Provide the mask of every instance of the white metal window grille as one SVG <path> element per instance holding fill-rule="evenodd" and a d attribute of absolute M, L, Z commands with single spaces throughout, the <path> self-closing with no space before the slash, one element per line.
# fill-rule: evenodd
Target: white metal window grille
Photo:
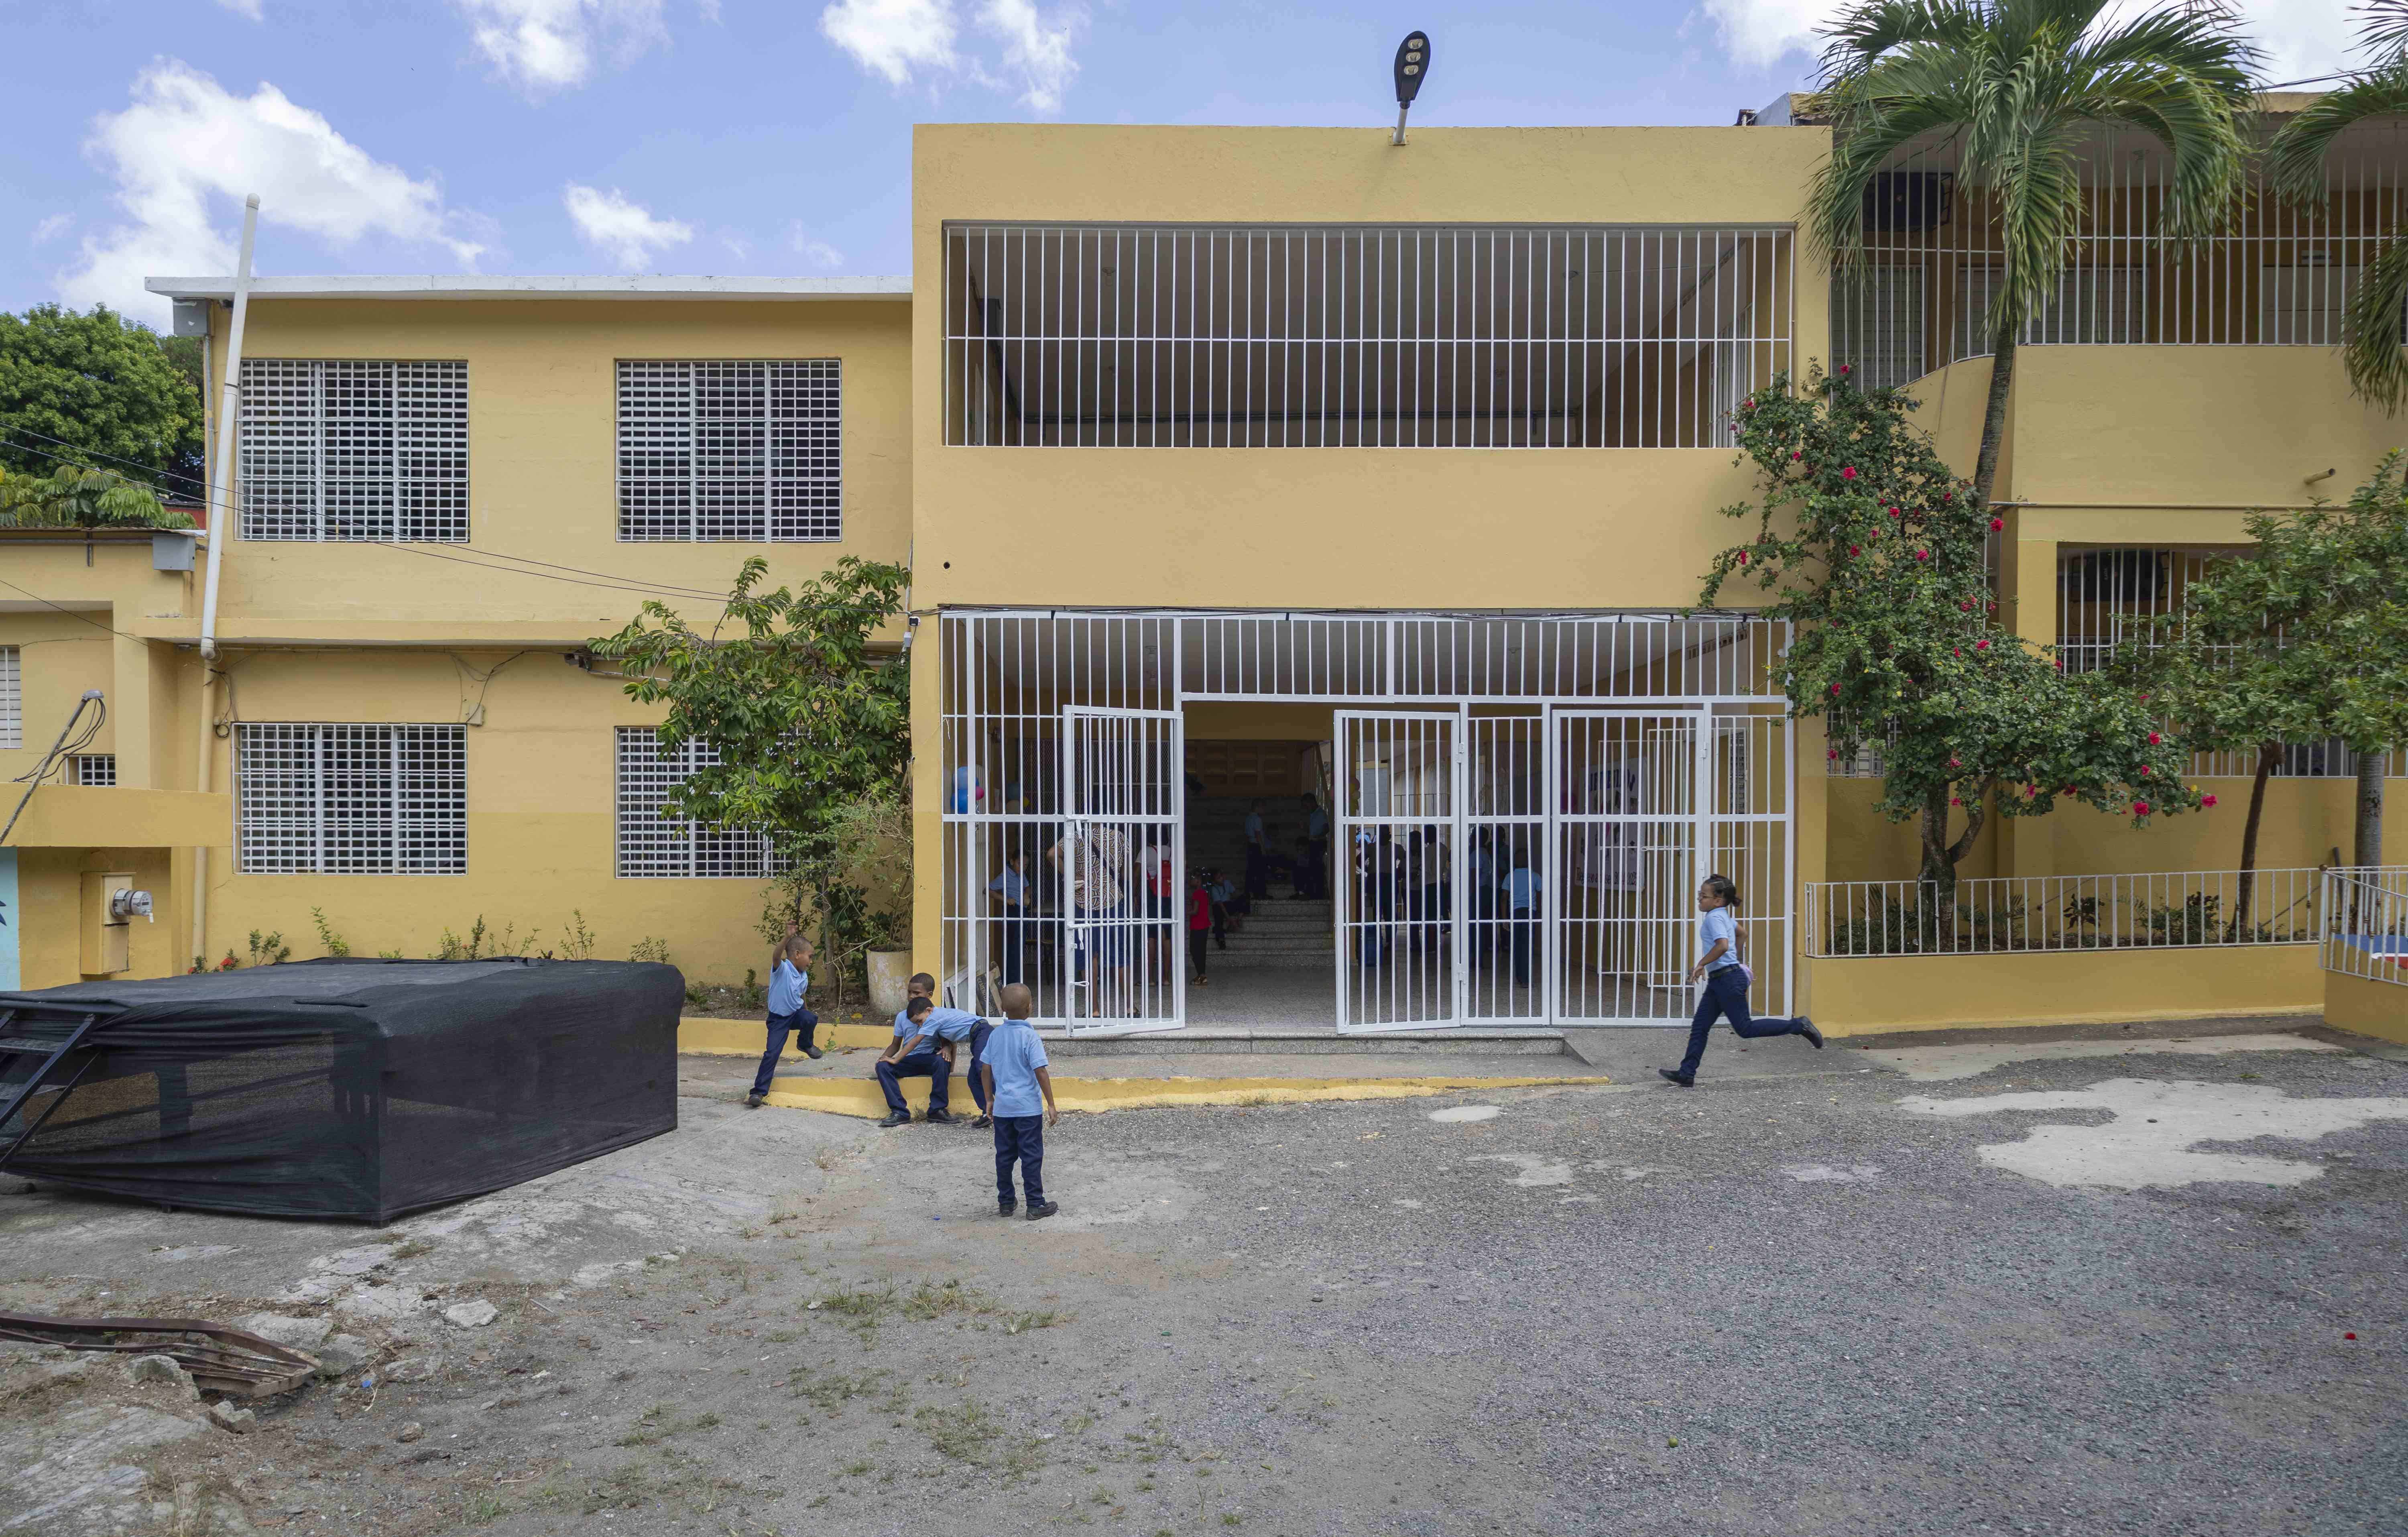
<path fill-rule="evenodd" d="M 829 359 L 793 361 L 621 361 L 618 366 L 620 539 L 628 541 L 829 541 L 841 538 L 840 363 Z"/>
<path fill-rule="evenodd" d="M 1687 723 L 1684 762 L 1715 783 L 1689 803 L 1688 857 L 1714 857 L 1744 884 L 1768 953 L 1784 946 L 1794 852 L 1789 810 L 1795 770 L 1776 676 L 1787 627 L 1745 616 L 1610 613 L 1537 615 L 950 610 L 940 618 L 944 891 L 940 992 L 971 1008 L 997 983 L 1027 982 L 1040 1019 L 1077 1019 L 1087 962 L 1065 892 L 1076 868 L 1063 832 L 1079 801 L 1063 779 L 1066 732 L 1097 711 L 1176 719 L 1186 705 L 1223 699 L 1329 705 L 1335 773 L 1324 782 L 1334 845 L 1324 850 L 1345 899 L 1326 912 L 1336 983 L 1318 1008 L 1353 1027 L 1508 1020 L 1527 1023 L 1620 1016 L 1639 995 L 1584 973 L 1579 989 L 1557 973 L 1603 953 L 1555 931 L 1603 908 L 1545 906 L 1522 927 L 1486 898 L 1498 857 L 1517 849 L 1552 885 L 1556 826 L 1574 808 L 1546 788 L 1564 739 L 1547 728 L 1548 710 L 1619 710 Z M 1461 747 L 1462 792 L 1439 799 L 1434 753 Z M 1760 967 L 1761 1007 L 1778 1013 L 1790 984 L 1785 965 Z M 1160 968 L 1167 987 L 1177 949 L 1131 941 L 1126 964 Z M 1642 1017 L 1686 1018 L 1665 995 Z M 1452 941 L 1457 991 L 1437 984 Z M 1369 831 L 1370 852 L 1358 869 L 1352 834 Z M 1612 840 L 1582 834 L 1579 861 Z"/>
<path fill-rule="evenodd" d="M 664 756 L 657 732 L 650 727 L 620 727 L 616 731 L 617 795 L 617 874 L 624 878 L 762 878 L 781 869 L 767 836 L 755 831 L 708 826 L 663 816 L 662 807 L 667 795 L 698 769 L 717 765 L 720 756 L 710 744 L 690 740 Z"/>
<path fill-rule="evenodd" d="M 2321 205 L 2304 207 L 2255 185 L 2215 237 L 2177 245 L 2162 237 L 2171 171 L 2168 154 L 2149 135 L 2100 131 L 2081 150 L 2084 210 L 2081 236 L 2055 300 L 2026 324 L 2022 344 L 2171 344 L 2336 345 L 2347 285 L 2391 232 L 2408 223 L 2408 120 L 2387 119 L 2355 125 L 2339 137 L 2328 161 L 2329 194 Z M 2005 257 L 1993 197 L 1960 181 L 1955 145 L 1926 142 L 1899 153 L 1868 197 L 1864 260 L 1873 272 L 1916 272 L 1942 309 L 1928 328 L 1929 347 L 1915 375 L 1990 351 L 1985 311 Z M 1833 341 L 1871 334 L 1867 313 L 1881 287 L 1838 273 L 1832 289 Z"/>
<path fill-rule="evenodd" d="M 1835 364 L 1848 364 L 1860 388 L 1872 389 L 1907 384 L 1926 371 L 1926 302 L 1923 271 L 1913 267 L 1875 266 L 1865 270 L 1858 287 L 1835 286 L 1832 313 L 1832 356 Z"/>
<path fill-rule="evenodd" d="M 240 447 L 241 536 L 251 540 L 466 542 L 469 536 L 467 365 L 463 361 L 244 360 Z"/>
<path fill-rule="evenodd" d="M 241 872 L 266 874 L 462 874 L 466 869 L 466 727 L 457 725 L 244 724 L 237 725 L 237 854 Z"/>
<path fill-rule="evenodd" d="M 945 229 L 946 441 L 953 445 L 1124 447 L 1725 447 L 1732 440 L 1728 407 L 1792 364 L 1793 306 L 1789 231 L 1776 227 L 1688 228 L 1472 226 L 1096 226 L 965 223 Z"/>
<path fill-rule="evenodd" d="M 66 783 L 71 785 L 88 787 L 114 787 L 117 783 L 114 754 L 79 754 L 69 755 L 66 766 Z"/>
<path fill-rule="evenodd" d="M 21 657 L 20 647 L 0 645 L 0 750 L 15 750 L 23 747 Z"/>

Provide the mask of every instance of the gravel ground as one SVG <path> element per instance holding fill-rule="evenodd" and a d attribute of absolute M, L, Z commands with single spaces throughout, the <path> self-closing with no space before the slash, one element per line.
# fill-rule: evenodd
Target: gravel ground
<path fill-rule="evenodd" d="M 2012 1059 L 1979 1074 L 1917 1082 L 1835 1049 L 1824 1072 L 1670 1086 L 1546 1087 L 1439 1099 L 1077 1115 L 1051 1134 L 1047 1182 L 1064 1214 L 1041 1225 L 996 1218 L 984 1134 L 731 1106 L 749 1064 L 690 1057 L 681 1132 L 496 1198 L 374 1231 L 165 1214 L 45 1192 L 0 1194 L 0 1308 L 326 1313 L 328 1302 L 377 1351 L 379 1385 L 312 1388 L 271 1408 L 261 1429 L 163 1451 L 147 1471 L 226 1491 L 252 1530 L 394 1532 L 998 1533 L 1084 1527 L 1122 1533 L 1800 1532 L 2315 1533 L 2408 1532 L 2407 1339 L 2408 1066 L 2344 1051 Z M 2284 1181 L 2103 1187 L 2143 1165 L 2186 1175 L 2144 1100 L 2178 1079 L 2191 1115 L 2232 1116 Z M 1912 1106 L 2114 1085 L 2117 1102 L 1931 1114 Z M 2045 1127 L 2070 1152 L 2057 1185 L 1985 1160 Z M 422 1289 L 427 1311 L 368 1321 L 360 1299 L 387 1284 Z M 460 1329 L 433 1310 L 476 1296 L 500 1304 L 494 1325 Z M 2281 1137 L 2308 1099 L 2357 1125 Z M 23 1530 L 90 1530 L 81 1516 Z"/>

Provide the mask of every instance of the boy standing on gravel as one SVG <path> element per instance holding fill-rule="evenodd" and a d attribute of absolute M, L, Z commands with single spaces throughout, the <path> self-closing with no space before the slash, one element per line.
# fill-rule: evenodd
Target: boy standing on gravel
<path fill-rule="evenodd" d="M 1001 989 L 1000 998 L 1007 1017 L 988 1037 L 981 1067 L 994 1125 L 999 1215 L 1010 1217 L 1016 1209 L 1012 1170 L 1016 1161 L 1026 1196 L 1026 1220 L 1038 1221 L 1057 1214 L 1058 1204 L 1046 1199 L 1042 1184 L 1043 1128 L 1059 1123 L 1044 1047 L 1028 1021 L 1034 1001 L 1027 986 L 1010 984 Z"/>
<path fill-rule="evenodd" d="M 767 998 L 767 1045 L 745 1104 L 755 1109 L 764 1103 L 789 1031 L 798 1032 L 802 1052 L 813 1060 L 824 1055 L 813 1041 L 818 1017 L 804 1006 L 811 952 L 809 941 L 796 932 L 789 932 L 775 956 Z"/>

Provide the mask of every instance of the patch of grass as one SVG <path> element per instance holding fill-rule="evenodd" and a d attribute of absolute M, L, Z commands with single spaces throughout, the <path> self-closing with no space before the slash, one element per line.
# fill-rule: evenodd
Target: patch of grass
<path fill-rule="evenodd" d="M 655 1404 L 644 1412 L 631 1430 L 618 1439 L 614 1444 L 622 1446 L 649 1446 L 658 1444 L 673 1436 L 717 1428 L 723 1421 L 717 1413 L 706 1413 L 691 1419 L 679 1420 L 669 1403 Z"/>
<path fill-rule="evenodd" d="M 511 1512 L 509 1502 L 497 1495 L 487 1491 L 480 1491 L 469 1497 L 464 1517 L 473 1525 L 487 1525 Z"/>
<path fill-rule="evenodd" d="M 422 1237 L 411 1237 L 394 1247 L 387 1257 L 393 1262 L 415 1257 L 433 1252 L 436 1246 L 434 1243 Z"/>
<path fill-rule="evenodd" d="M 1045 1446 L 1036 1436 L 1012 1433 L 982 1405 L 968 1400 L 951 1406 L 924 1406 L 914 1413 L 913 1423 L 925 1444 L 948 1458 L 1000 1473 L 1009 1484 L 1044 1467 Z"/>
<path fill-rule="evenodd" d="M 1016 1335 L 1032 1330 L 1052 1328 L 1067 1321 L 1068 1315 L 1052 1311 L 1020 1313 L 1010 1315 L 1005 1323 L 1004 1331 L 1009 1335 Z"/>
<path fill-rule="evenodd" d="M 985 1313 L 994 1311 L 989 1298 L 955 1278 L 937 1285 L 923 1282 L 900 1305 L 905 1318 L 920 1322 L 932 1321 L 953 1312 Z"/>
<path fill-rule="evenodd" d="M 824 1412 L 834 1412 L 853 1399 L 870 1400 L 869 1407 L 897 1416 L 909 1407 L 908 1386 L 896 1373 L 881 1368 L 855 1373 L 816 1372 L 805 1366 L 790 1370 L 787 1385 L 793 1397 L 806 1399 Z"/>

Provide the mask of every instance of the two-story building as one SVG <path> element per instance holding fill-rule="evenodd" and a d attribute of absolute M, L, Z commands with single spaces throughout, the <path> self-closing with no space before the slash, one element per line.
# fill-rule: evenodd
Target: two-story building
<path fill-rule="evenodd" d="M 747 554 L 797 579 L 847 553 L 910 562 L 918 961 L 966 1003 L 1027 979 L 1046 1017 L 1097 1029 L 1272 1018 L 1344 1028 L 1684 1019 L 1690 891 L 1708 869 L 1742 884 L 1761 1006 L 1813 1003 L 1834 1025 L 2069 1016 L 2313 1003 L 2313 959 L 2180 949 L 2070 971 L 2045 997 L 2004 997 L 1965 970 L 1870 983 L 1828 914 L 1914 869 L 1912 833 L 1871 813 L 1879 759 L 1829 760 L 1818 724 L 1787 720 L 1771 673 L 1785 636 L 1745 611 L 1687 612 L 1754 481 L 1731 450 L 1730 409 L 1779 373 L 1846 359 L 1871 383 L 1911 383 L 1950 460 L 1969 468 L 1988 371 L 1975 315 L 2000 264 L 1942 146 L 1906 158 L 1869 210 L 1870 276 L 1837 285 L 1797 223 L 1828 131 L 1778 113 L 1730 129 L 1359 130 L 950 125 L 918 131 L 908 280 L 272 278 L 251 290 L 235 502 L 209 518 L 224 567 L 216 664 L 203 687 L 196 579 L 148 543 L 7 545 L 0 659 L 22 716 L 0 764 L 28 768 L 86 687 L 107 692 L 113 786 L 37 791 L 19 867 L 26 984 L 81 975 L 67 904 L 84 874 L 135 869 L 159 902 L 129 961 L 146 972 L 245 951 L 254 928 L 320 954 L 319 921 L 356 950 L 426 954 L 481 917 L 556 951 L 580 925 L 610 956 L 653 940 L 695 978 L 730 982 L 758 964 L 762 840 L 664 821 L 650 712 L 585 649 L 652 596 L 705 616 Z M 2389 128 L 2362 135 L 2327 210 L 2255 207 L 2230 236 L 2177 251 L 2150 238 L 2161 171 L 2146 146 L 2101 138 L 2092 177 L 2098 235 L 2021 352 L 2001 491 L 2001 606 L 2026 637 L 2086 657 L 2176 597 L 2188 570 L 2242 542 L 2244 511 L 2345 490 L 2407 433 L 2351 397 L 2333 349 L 2341 294 L 2400 208 L 2408 152 Z M 2207 814 L 2133 828 L 2083 810 L 1987 832 L 1966 873 L 2018 882 L 2150 872 L 2204 876 L 2236 863 L 2245 780 Z M 2347 840 L 2346 754 L 2295 745 L 2271 797 L 2261 863 L 2295 872 Z M 1262 897 L 1208 990 L 1182 966 L 1187 873 L 1254 862 Z M 223 363 L 228 279 L 156 279 Z"/>

